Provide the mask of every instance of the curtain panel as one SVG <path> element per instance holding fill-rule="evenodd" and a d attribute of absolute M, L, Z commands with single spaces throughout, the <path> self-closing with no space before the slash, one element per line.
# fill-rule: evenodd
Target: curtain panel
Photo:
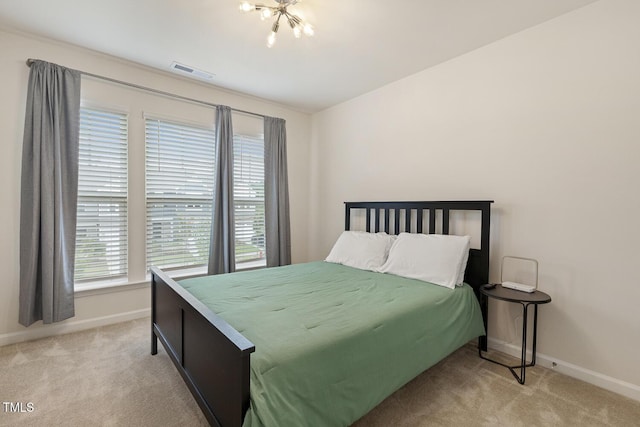
<path fill-rule="evenodd" d="M 233 137 L 232 114 L 230 107 L 226 106 L 217 106 L 216 111 L 216 158 L 214 194 L 208 271 L 210 275 L 216 274 L 235 272 L 235 242 L 233 192 Z"/>
<path fill-rule="evenodd" d="M 42 61 L 34 61 L 31 65 L 28 88 L 23 145 L 21 191 L 20 254 L 20 293 L 19 322 L 25 327 L 41 319 L 45 323 L 57 322 L 74 316 L 74 274 L 78 173 L 79 121 L 81 77 L 80 72 Z"/>
<path fill-rule="evenodd" d="M 271 267 L 291 264 L 291 242 L 288 182 L 286 138 L 286 124 L 284 119 L 265 117 L 264 124 L 265 164 L 265 231 L 267 266 Z"/>

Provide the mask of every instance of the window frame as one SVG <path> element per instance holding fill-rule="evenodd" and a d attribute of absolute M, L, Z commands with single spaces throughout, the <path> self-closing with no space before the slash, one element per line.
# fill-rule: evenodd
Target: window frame
<path fill-rule="evenodd" d="M 79 290 L 128 281 L 129 273 L 129 187 L 130 183 L 129 174 L 129 112 L 123 109 L 107 107 L 81 102 L 79 121 L 80 131 L 78 156 L 79 160 L 76 235 L 76 249 L 74 267 L 74 289 Z M 114 204 L 112 199 L 119 199 L 122 207 L 120 214 L 124 213 L 124 220 L 120 219 L 121 227 L 116 233 L 120 234 L 118 241 L 110 240 L 113 245 L 124 244 L 124 248 L 116 258 L 122 265 L 121 270 L 113 274 L 108 274 L 78 279 L 78 246 L 80 235 L 79 231 L 80 223 L 82 198 L 88 198 L 87 205 L 94 203 L 100 203 L 99 188 L 91 195 L 83 195 L 82 169 L 82 163 L 93 159 L 105 162 L 93 170 L 91 175 L 88 175 L 89 182 L 94 181 L 99 175 L 109 173 L 109 167 L 119 162 L 124 162 L 124 169 L 118 172 L 125 175 L 120 177 L 124 182 L 124 193 L 120 192 L 121 196 L 116 196 L 116 191 L 103 198 L 103 204 Z M 104 124 L 110 119 L 121 122 L 121 128 L 124 132 L 119 139 L 120 143 L 124 142 L 123 146 L 107 148 L 99 147 L 94 140 L 101 140 L 109 129 L 105 130 Z M 102 116 L 102 120 L 98 119 L 91 129 L 83 129 L 82 118 L 84 112 L 92 112 L 96 116 Z M 91 143 L 92 150 L 87 153 L 83 142 L 83 133 L 92 134 L 93 138 L 87 138 Z M 94 152 L 102 152 L 103 158 L 90 156 Z M 109 248 L 105 247 L 105 258 L 109 258 Z M 116 154 L 120 154 L 124 153 L 123 159 L 117 159 Z M 119 117 L 107 119 L 104 117 L 110 115 Z M 94 217 L 99 218 L 99 213 Z M 99 233 L 100 229 L 94 230 Z M 114 234 L 113 230 L 109 234 Z"/>
<path fill-rule="evenodd" d="M 200 221 L 210 221 L 203 227 L 195 231 L 210 233 L 215 179 L 216 154 L 214 125 L 206 126 L 149 114 L 144 114 L 144 133 L 145 159 L 144 163 L 145 179 L 145 266 L 147 270 L 154 265 L 166 271 L 174 271 L 178 274 L 184 271 L 189 272 L 206 270 L 208 261 L 209 245 L 199 257 L 206 256 L 207 260 L 193 264 L 188 263 L 188 248 L 175 245 L 182 253 L 169 265 L 150 259 L 155 242 L 153 236 L 155 232 L 150 221 L 152 216 L 149 211 L 150 199 L 156 200 L 158 205 L 164 204 L 166 208 L 174 202 L 175 216 L 180 215 L 178 211 L 182 206 L 185 221 L 189 221 L 188 210 L 203 209 L 208 204 L 210 208 L 199 217 Z M 197 167 L 181 167 L 178 163 L 198 161 L 196 153 L 180 150 L 179 145 L 184 144 L 195 144 L 204 149 L 207 143 L 211 143 L 210 164 L 205 161 Z M 150 152 L 149 143 L 155 142 L 148 137 L 154 128 L 148 125 L 154 121 L 157 125 L 157 142 L 161 141 L 167 151 L 159 154 L 156 164 L 150 165 Z M 166 168 L 174 178 L 182 178 L 183 182 L 168 180 L 156 177 L 151 181 L 149 174 L 150 167 Z M 167 187 L 173 185 L 176 191 L 172 196 L 169 191 L 163 192 L 164 196 L 150 197 L 150 185 L 159 188 L 167 182 Z M 198 191 L 194 188 L 187 190 L 189 178 L 194 176 L 201 179 L 209 178 L 208 182 L 199 181 L 202 188 Z M 189 239 L 183 235 L 183 231 L 179 230 L 170 236 L 176 239 Z M 170 220 L 164 224 L 173 230 L 179 229 L 180 225 Z M 207 185 L 211 188 L 205 197 L 193 195 L 205 192 Z M 160 140 L 160 135 L 164 131 L 167 138 Z M 205 177 L 207 168 L 211 171 L 210 177 Z M 172 154 L 176 156 L 182 155 L 185 157 L 166 158 Z M 179 193 L 178 187 L 184 187 L 184 194 Z M 157 259 L 167 255 L 152 255 Z M 201 244 L 200 239 L 195 242 L 196 247 Z M 210 243 L 210 235 L 205 242 Z M 195 175 L 188 175 L 189 170 Z M 186 138 L 187 134 L 194 138 Z M 190 192 L 192 196 L 186 196 Z"/>
<path fill-rule="evenodd" d="M 263 135 L 252 136 L 239 134 L 234 134 L 233 142 L 234 144 L 234 193 L 233 197 L 234 211 L 234 226 L 236 246 L 235 249 L 235 267 L 237 271 L 266 267 L 266 216 L 265 193 L 265 148 Z M 246 245 L 250 245 L 255 246 L 258 251 L 262 256 L 244 261 L 239 261 L 238 245 L 237 245 L 239 237 L 242 238 L 248 234 L 243 233 L 239 235 L 238 231 L 239 227 L 239 214 L 238 205 L 248 207 L 254 205 L 258 205 L 256 208 L 262 207 L 262 213 L 258 215 L 258 220 L 261 216 L 262 223 L 258 225 L 262 230 L 262 247 L 258 246 L 259 242 L 255 241 L 256 236 L 249 234 L 250 242 L 242 242 Z M 236 149 L 241 150 L 238 146 L 238 143 L 261 144 L 261 157 L 258 162 L 254 161 L 247 170 L 249 173 L 243 185 L 246 187 L 242 198 L 237 199 L 238 182 L 236 174 L 237 168 L 243 166 L 235 164 L 238 159 Z M 255 187 L 249 190 L 251 183 L 255 183 L 255 168 L 253 167 L 256 163 L 260 166 L 258 168 L 262 173 L 262 186 L 257 196 L 251 197 L 251 193 L 256 193 Z M 256 223 L 256 217 L 250 217 L 251 226 L 255 231 Z M 249 155 L 255 155 L 256 151 L 250 148 L 247 151 Z"/>

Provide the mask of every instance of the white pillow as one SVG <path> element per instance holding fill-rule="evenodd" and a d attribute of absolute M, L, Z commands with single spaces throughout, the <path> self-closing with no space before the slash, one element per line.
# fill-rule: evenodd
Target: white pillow
<path fill-rule="evenodd" d="M 461 285 L 464 279 L 464 274 L 470 246 L 470 236 L 460 236 L 429 234 L 417 234 L 401 233 L 397 238 L 391 248 L 386 263 L 377 271 L 420 280 L 432 283 L 453 289 L 457 285 Z"/>
<path fill-rule="evenodd" d="M 360 231 L 344 231 L 339 237 L 325 261 L 335 263 L 337 263 L 364 270 L 376 271 L 386 262 L 388 254 L 395 237 L 383 232 L 375 233 L 371 233 Z"/>

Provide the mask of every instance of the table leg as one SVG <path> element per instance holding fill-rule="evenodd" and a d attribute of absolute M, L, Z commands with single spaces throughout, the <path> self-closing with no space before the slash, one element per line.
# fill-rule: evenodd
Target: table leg
<path fill-rule="evenodd" d="M 479 356 L 483 359 L 502 366 L 508 368 L 519 384 L 524 385 L 526 378 L 526 368 L 529 367 L 535 366 L 536 358 L 537 325 L 537 304 L 533 304 L 534 308 L 532 354 L 532 361 L 527 365 L 526 359 L 527 337 L 528 315 L 528 308 L 530 304 L 521 303 L 523 307 L 523 324 L 522 337 L 521 360 L 519 365 L 511 366 L 489 358 L 482 354 L 482 348 L 479 348 Z M 520 376 L 515 370 L 520 367 Z M 486 331 L 488 337 L 488 327 Z"/>
<path fill-rule="evenodd" d="M 528 310 L 528 304 L 523 304 L 523 325 L 522 336 L 521 357 L 520 374 L 519 378 L 512 369 L 514 375 L 520 384 L 524 384 L 525 380 L 526 370 L 526 358 L 527 336 Z"/>
<path fill-rule="evenodd" d="M 536 362 L 536 353 L 537 331 L 537 322 L 538 310 L 538 306 L 536 303 L 534 306 L 534 320 L 533 333 L 532 354 L 532 360 L 530 366 L 535 366 Z"/>

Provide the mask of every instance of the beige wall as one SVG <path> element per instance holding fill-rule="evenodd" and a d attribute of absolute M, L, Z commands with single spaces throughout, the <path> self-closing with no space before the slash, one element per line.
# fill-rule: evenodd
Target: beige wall
<path fill-rule="evenodd" d="M 21 34 L 0 30 L 0 50 L 2 54 L 0 74 L 0 142 L 2 149 L 0 160 L 0 180 L 2 187 L 0 194 L 0 270 L 4 274 L 0 291 L 0 345 L 16 341 L 65 332 L 146 315 L 149 308 L 149 289 L 142 270 L 133 272 L 132 281 L 140 284 L 117 289 L 84 292 L 76 296 L 76 315 L 73 319 L 53 325 L 43 326 L 40 322 L 26 329 L 18 324 L 20 179 L 22 141 L 28 72 L 25 62 L 27 58 L 41 59 L 69 67 L 134 83 L 209 102 L 266 115 L 284 118 L 287 122 L 293 263 L 307 261 L 307 229 L 309 180 L 308 175 L 311 117 L 280 105 L 205 85 L 82 49 Z M 130 156 L 143 155 L 142 114 L 148 113 L 170 118 L 179 118 L 193 121 L 214 120 L 213 111 L 94 80 L 83 78 L 83 102 L 127 111 L 130 116 Z M 250 118 L 235 116 L 237 126 L 250 132 L 257 125 Z M 144 177 L 132 170 L 129 180 L 136 180 L 137 185 L 144 185 Z M 144 224 L 129 223 L 131 232 L 144 232 Z M 132 255 L 145 253 L 143 247 L 131 247 Z"/>
<path fill-rule="evenodd" d="M 596 378 L 605 375 L 607 380 L 640 400 L 640 370 L 636 368 L 640 352 L 639 287 L 640 227 L 637 220 L 640 209 L 640 101 L 640 3 L 635 0 L 609 0 L 596 3 L 314 115 L 312 149 L 312 211 L 309 251 L 311 260 L 325 257 L 343 226 L 343 200 L 390 200 L 493 199 L 491 279 L 498 280 L 500 258 L 506 254 L 539 259 L 540 289 L 549 293 L 554 301 L 540 309 L 538 349 L 547 362 L 557 361 L 559 369 Z M 491 337 L 520 347 L 521 309 L 506 304 L 492 305 Z"/>

